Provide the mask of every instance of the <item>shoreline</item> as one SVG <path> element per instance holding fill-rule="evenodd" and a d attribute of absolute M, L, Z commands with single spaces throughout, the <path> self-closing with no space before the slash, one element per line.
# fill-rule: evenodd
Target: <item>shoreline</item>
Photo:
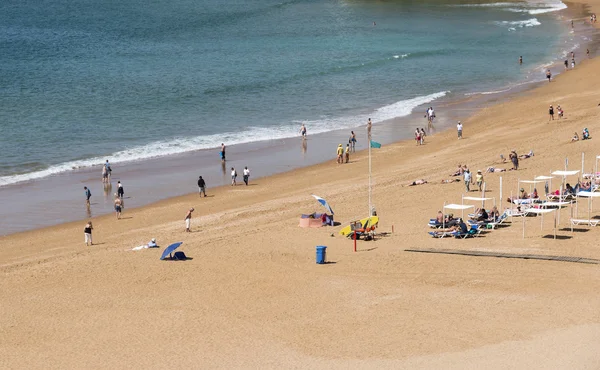
<path fill-rule="evenodd" d="M 600 92 L 598 88 L 600 59 L 596 57 L 540 86 L 482 108 L 464 118 L 464 140 L 457 140 L 455 130 L 444 130 L 427 139 L 423 148 L 408 139 L 373 150 L 373 201 L 380 218 L 377 241 L 358 241 L 358 251 L 354 253 L 352 241 L 336 234 L 343 225 L 367 214 L 368 162 L 364 151 L 355 154 L 348 165 L 337 165 L 332 161 L 260 178 L 257 186 L 213 189 L 215 197 L 199 199 L 197 194 L 188 194 L 125 211 L 125 220 L 116 221 L 113 215 L 94 217 L 94 247 L 83 246 L 83 222 L 74 222 L 0 237 L 0 269 L 4 274 L 0 287 L 5 293 L 0 325 L 4 330 L 0 353 L 8 367 L 46 368 L 121 367 L 126 363 L 135 368 L 368 368 L 413 369 L 481 367 L 526 369 L 560 367 L 574 369 L 593 368 L 600 360 L 594 344 L 600 335 L 599 265 L 525 259 L 488 258 L 407 252 L 407 249 L 426 248 L 577 257 L 600 259 L 597 228 L 578 228 L 571 232 L 566 209 L 562 212 L 557 241 L 552 238 L 554 227 L 551 217 L 514 219 L 476 239 L 430 238 L 426 223 L 446 202 L 457 203 L 465 193 L 463 183 L 442 184 L 460 161 L 474 171 L 492 165 L 507 168 L 509 164 L 497 164 L 500 154 L 516 149 L 520 155 L 533 148 L 536 156 L 522 161 L 519 171 L 484 174 L 489 195 L 498 196 L 502 177 L 505 195 L 517 190 L 518 180 L 529 179 L 563 166 L 568 157 L 572 168 L 580 169 L 581 152 L 586 154 L 586 168 L 593 167 L 600 127 Z M 320 195 L 330 203 L 341 226 L 307 229 L 297 227 L 299 214 L 323 210 L 310 194 Z M 183 262 L 159 261 L 163 248 L 176 240 L 185 243 L 179 248 L 193 259 Z M 565 110 L 565 119 L 549 121 L 548 104 L 560 104 Z M 329 264 L 315 265 L 315 246 L 326 245 Z M 572 133 L 585 127 L 590 129 L 592 140 L 570 143 Z M 191 233 L 183 232 L 185 210 L 195 207 Z M 161 249 L 130 251 L 156 237 Z M 156 353 L 156 343 L 178 343 L 178 350 Z M 411 187 L 401 186 L 423 177 L 429 183 Z M 600 0 L 589 0 L 593 9 L 600 12 Z M 600 205 L 594 204 L 593 215 L 600 215 Z"/>
<path fill-rule="evenodd" d="M 116 181 L 121 179 L 126 190 L 126 213 L 133 209 L 150 206 L 158 202 L 190 194 L 198 175 L 202 175 L 206 181 L 209 189 L 228 185 L 230 166 L 235 166 L 239 174 L 244 166 L 248 165 L 252 172 L 253 180 L 314 165 L 328 162 L 338 143 L 346 144 L 349 128 L 311 135 L 309 130 L 309 138 L 305 143 L 299 138 L 271 140 L 228 146 L 228 158 L 234 158 L 221 167 L 216 166 L 217 149 L 206 149 L 143 160 L 127 162 L 121 167 L 113 165 L 114 172 L 111 187 L 98 186 L 99 166 L 76 170 L 35 180 L 0 187 L 0 197 L 5 198 L 6 210 L 0 212 L 0 216 L 9 220 L 0 231 L 0 235 L 8 235 L 29 230 L 34 230 L 67 222 L 79 221 L 113 213 L 112 195 L 116 190 Z M 471 93 L 460 96 L 443 97 L 425 105 L 434 105 L 438 114 L 434 136 L 454 127 L 453 123 L 494 104 L 504 102 L 543 85 L 543 81 L 519 82 L 502 88 L 493 94 Z M 379 133 L 373 139 L 386 145 L 410 141 L 415 127 L 425 126 L 419 106 L 406 116 L 376 123 Z M 89 213 L 73 195 L 81 190 L 73 185 L 78 183 L 82 189 L 85 184 L 92 189 L 92 207 Z M 364 126 L 354 128 L 359 139 L 357 150 L 365 150 Z M 45 196 L 49 193 L 53 194 L 52 203 Z M 17 209 L 17 214 L 12 217 L 9 211 Z M 22 202 L 23 195 L 31 200 Z M 126 176 L 116 176 L 122 171 Z"/>

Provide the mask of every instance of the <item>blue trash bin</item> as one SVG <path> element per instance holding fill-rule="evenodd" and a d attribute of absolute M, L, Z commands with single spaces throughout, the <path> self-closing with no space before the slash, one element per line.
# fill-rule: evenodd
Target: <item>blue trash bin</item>
<path fill-rule="evenodd" d="M 317 246 L 316 249 L 316 263 L 319 264 L 325 264 L 326 262 L 326 251 L 327 247 L 325 246 Z"/>

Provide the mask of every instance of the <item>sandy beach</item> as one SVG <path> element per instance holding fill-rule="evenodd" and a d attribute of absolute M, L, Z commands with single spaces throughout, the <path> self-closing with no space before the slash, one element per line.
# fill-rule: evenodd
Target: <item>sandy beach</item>
<path fill-rule="evenodd" d="M 92 218 L 94 246 L 84 246 L 84 220 L 0 237 L 0 289 L 0 368 L 373 368 L 408 369 L 600 369 L 600 265 L 573 262 L 465 256 L 410 252 L 406 250 L 430 248 L 599 259 L 598 228 L 580 227 L 571 233 L 568 209 L 562 210 L 557 239 L 553 240 L 553 218 L 527 217 L 525 239 L 521 217 L 475 239 L 432 239 L 426 223 L 447 203 L 460 203 L 464 183 L 441 184 L 461 163 L 476 171 L 493 165 L 509 169 L 509 163 L 499 164 L 500 154 L 535 152 L 535 156 L 521 161 L 519 170 L 484 175 L 488 192 L 503 209 L 510 204 L 499 198 L 500 175 L 503 180 L 503 199 L 518 190 L 517 181 L 563 169 L 567 157 L 570 169 L 581 169 L 581 155 L 585 152 L 585 171 L 592 172 L 600 138 L 600 60 L 578 56 L 578 67 L 533 90 L 521 93 L 464 119 L 464 140 L 458 140 L 454 128 L 428 137 L 422 147 L 409 140 L 373 149 L 373 201 L 380 219 L 377 241 L 359 241 L 356 254 L 351 241 L 337 234 L 341 227 L 368 214 L 368 162 L 365 150 L 352 155 L 350 164 L 336 165 L 333 146 L 329 162 L 250 181 L 250 186 L 211 188 L 207 199 L 192 193 L 131 210 L 126 208 L 121 221 L 111 214 Z M 323 210 L 310 194 L 317 194 L 329 201 L 341 226 L 307 229 L 297 227 L 300 214 Z M 178 240 L 191 261 L 169 262 L 158 260 L 165 246 Z M 549 121 L 547 108 L 550 104 L 564 107 L 565 119 Z M 328 265 L 315 265 L 315 249 L 319 245 L 327 246 Z M 572 134 L 588 127 L 592 140 L 570 143 Z M 161 249 L 130 251 L 156 237 Z M 184 217 L 188 208 L 194 207 L 191 233 L 185 233 Z M 600 13 L 600 0 L 588 0 L 589 12 Z M 420 178 L 430 183 L 411 187 L 402 186 Z M 600 204 L 595 201 L 592 216 L 600 216 Z M 578 211 L 583 218 L 588 206 L 585 202 Z"/>

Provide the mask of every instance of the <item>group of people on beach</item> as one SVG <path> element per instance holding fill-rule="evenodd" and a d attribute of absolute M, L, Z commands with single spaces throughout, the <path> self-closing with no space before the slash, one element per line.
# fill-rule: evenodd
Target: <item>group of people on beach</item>
<path fill-rule="evenodd" d="M 584 128 L 582 132 L 582 135 L 581 140 L 587 140 L 591 138 L 590 135 L 589 130 L 586 128 Z M 575 142 L 580 140 L 580 139 L 577 132 L 575 132 L 573 138 L 572 136 L 571 142 Z"/>

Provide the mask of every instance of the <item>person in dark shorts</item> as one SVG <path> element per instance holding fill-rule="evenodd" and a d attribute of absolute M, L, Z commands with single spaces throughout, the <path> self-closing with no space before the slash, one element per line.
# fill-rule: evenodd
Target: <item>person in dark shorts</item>
<path fill-rule="evenodd" d="M 122 210 L 122 201 L 120 197 L 119 197 L 117 193 L 115 193 L 114 207 L 117 219 L 121 219 L 120 218 Z"/>
<path fill-rule="evenodd" d="M 551 81 L 552 74 L 550 70 L 548 69 L 546 73 L 546 78 L 547 78 L 550 83 Z"/>
<path fill-rule="evenodd" d="M 118 196 L 122 199 L 124 196 L 124 190 L 122 185 L 119 180 L 118 183 L 118 188 L 117 193 L 118 191 Z"/>
<path fill-rule="evenodd" d="M 554 109 L 552 105 L 550 105 L 549 110 L 549 121 L 552 120 L 554 120 Z"/>
<path fill-rule="evenodd" d="M 569 64 L 568 60 L 566 58 L 564 62 L 565 70 L 568 70 Z"/>
<path fill-rule="evenodd" d="M 203 194 L 205 198 L 207 196 L 205 190 L 206 185 L 205 180 L 201 177 L 203 176 L 199 176 L 198 182 L 197 183 L 199 190 L 199 195 L 201 195 Z"/>
<path fill-rule="evenodd" d="M 84 193 L 86 197 L 86 203 L 89 207 L 90 204 L 91 192 L 85 185 L 84 187 Z"/>

